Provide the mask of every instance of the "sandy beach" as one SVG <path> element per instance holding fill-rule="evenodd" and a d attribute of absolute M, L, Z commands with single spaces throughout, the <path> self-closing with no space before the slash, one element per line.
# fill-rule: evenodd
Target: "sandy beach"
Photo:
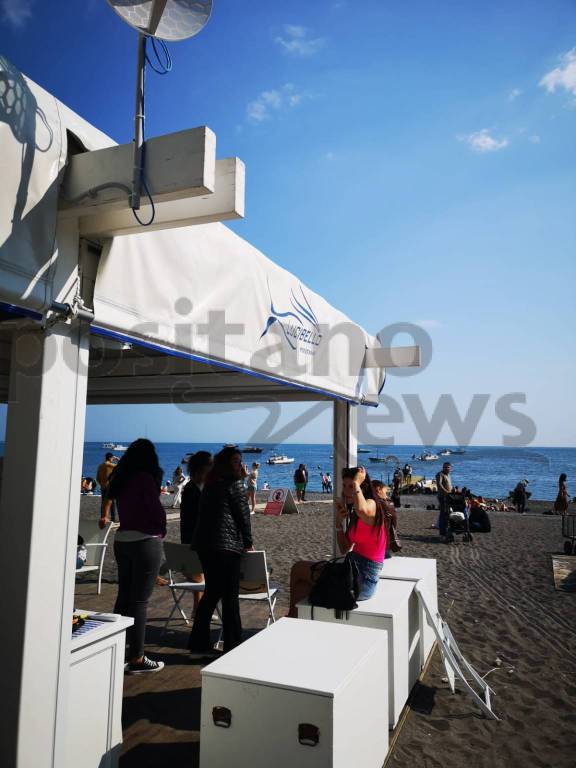
<path fill-rule="evenodd" d="M 555 590 L 550 556 L 563 551 L 560 518 L 541 515 L 550 502 L 530 502 L 531 514 L 491 513 L 492 534 L 476 534 L 473 544 L 441 545 L 432 526 L 437 512 L 424 510 L 433 497 L 405 496 L 399 516 L 403 555 L 438 559 L 439 609 L 448 621 L 460 648 L 495 690 L 494 708 L 501 719 L 500 723 L 484 719 L 466 694 L 451 695 L 437 651 L 434 655 L 387 763 L 395 767 L 456 768 L 517 768 L 572 768 L 576 763 L 576 595 Z M 197 692 L 199 677 L 183 652 L 188 632 L 174 632 L 169 647 L 160 645 L 156 628 L 170 603 L 165 589 L 157 588 L 149 612 L 150 652 L 169 655 L 171 676 L 162 674 L 145 681 L 125 680 L 125 745 L 122 765 L 159 765 L 148 760 L 170 755 L 172 767 L 197 764 L 198 716 L 174 712 L 174 723 L 167 712 L 158 719 L 149 707 L 141 713 L 131 711 L 144 692 L 182 690 L 184 677 Z M 276 615 L 284 615 L 288 599 L 287 586 L 290 567 L 297 559 L 321 559 L 332 554 L 331 506 L 317 497 L 303 506 L 301 514 L 269 519 L 259 514 L 252 518 L 256 547 L 265 549 L 276 581 L 281 588 Z M 104 594 L 97 598 L 91 583 L 77 584 L 77 604 L 111 610 L 115 593 L 115 565 L 111 552 L 106 559 Z M 262 627 L 262 612 L 259 608 L 243 612 L 246 631 Z M 151 752 L 148 759 L 137 745 L 143 742 L 171 743 L 170 751 Z M 82 498 L 82 516 L 97 515 L 98 498 Z M 178 540 L 178 521 L 170 522 L 168 539 Z"/>

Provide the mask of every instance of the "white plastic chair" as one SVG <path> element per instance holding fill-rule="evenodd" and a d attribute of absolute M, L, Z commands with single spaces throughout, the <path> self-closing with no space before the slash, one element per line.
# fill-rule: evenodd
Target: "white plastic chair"
<path fill-rule="evenodd" d="M 185 623 L 190 626 L 190 621 L 182 607 L 181 602 L 184 596 L 188 593 L 204 592 L 205 588 L 205 582 L 176 581 L 174 576 L 190 574 L 202 573 L 202 566 L 197 553 L 191 549 L 190 545 L 172 542 L 164 542 L 164 550 L 169 576 L 169 582 L 168 586 L 174 602 L 171 612 L 166 620 L 162 632 L 162 636 L 177 609 Z M 218 616 L 220 610 L 217 607 Z"/>
<path fill-rule="evenodd" d="M 98 572 L 97 589 L 97 594 L 101 594 L 101 588 L 102 574 L 105 556 L 108 544 L 107 541 L 112 527 L 109 523 L 102 529 L 100 528 L 97 520 L 88 520 L 80 519 L 79 524 L 79 534 L 84 541 L 87 551 L 87 556 L 85 565 L 75 570 L 77 575 L 96 571 Z"/>
<path fill-rule="evenodd" d="M 268 606 L 268 615 L 267 626 L 275 621 L 274 610 L 278 588 L 270 586 L 266 555 L 264 551 L 254 551 L 244 553 L 241 564 L 240 585 L 240 601 L 266 602 Z"/>

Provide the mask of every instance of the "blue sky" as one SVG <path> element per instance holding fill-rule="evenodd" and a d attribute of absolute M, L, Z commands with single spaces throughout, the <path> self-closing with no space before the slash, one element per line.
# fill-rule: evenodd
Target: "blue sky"
<path fill-rule="evenodd" d="M 431 365 L 414 377 L 389 376 L 385 392 L 401 406 L 405 422 L 373 430 L 405 443 L 421 441 L 402 396 L 417 393 L 430 414 L 442 393 L 450 393 L 463 413 L 476 392 L 491 395 L 472 442 L 498 445 L 511 430 L 495 414 L 494 403 L 508 392 L 526 393 L 526 404 L 518 407 L 536 423 L 535 445 L 576 445 L 573 389 L 576 372 L 574 348 L 576 236 L 576 6 L 567 0 L 465 3 L 448 0 L 393 2 L 386 0 L 293 0 L 289 2 L 215 0 L 212 20 L 196 39 L 171 45 L 174 70 L 167 77 L 147 76 L 147 134 L 151 136 L 205 123 L 217 133 L 219 157 L 238 155 L 247 165 L 246 219 L 232 228 L 372 332 L 397 322 L 421 323 L 433 339 Z M 135 36 L 102 0 L 0 0 L 0 50 L 21 70 L 120 143 L 131 141 Z M 88 409 L 87 438 L 132 439 L 146 425 L 155 439 L 248 440 L 256 414 L 182 414 L 164 407 L 142 408 Z M 292 438 L 296 441 L 328 440 L 331 422 L 326 412 Z M 285 409 L 286 420 L 303 410 L 300 406 Z M 449 430 L 442 431 L 440 441 L 453 442 Z"/>

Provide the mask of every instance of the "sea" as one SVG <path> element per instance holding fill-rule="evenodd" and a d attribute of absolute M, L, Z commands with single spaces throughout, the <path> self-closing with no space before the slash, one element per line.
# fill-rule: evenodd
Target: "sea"
<path fill-rule="evenodd" d="M 567 473 L 569 494 L 576 495 L 576 448 L 510 448 L 499 446 L 477 446 L 464 448 L 465 453 L 439 457 L 437 461 L 423 462 L 416 459 L 425 450 L 422 446 L 405 445 L 401 446 L 360 446 L 366 451 L 358 454 L 359 464 L 365 465 L 373 478 L 389 482 L 397 462 L 402 466 L 408 461 L 412 466 L 414 474 L 430 479 L 440 470 L 443 461 L 449 460 L 452 465 L 452 477 L 455 485 L 469 487 L 475 494 L 504 499 L 520 480 L 529 479 L 528 487 L 534 499 L 553 500 L 557 493 L 559 473 Z M 293 472 L 301 462 L 307 466 L 309 473 L 309 491 L 321 491 L 321 473 L 332 470 L 332 444 L 287 444 L 280 445 L 260 445 L 263 449 L 262 454 L 245 454 L 244 459 L 249 465 L 253 461 L 260 461 L 259 489 L 265 481 L 271 488 L 292 486 Z M 177 443 L 157 442 L 156 446 L 161 465 L 168 481 L 177 465 L 181 465 L 186 453 L 201 450 L 216 452 L 222 448 L 222 444 L 206 443 Z M 98 464 L 102 461 L 106 450 L 100 442 L 86 442 L 84 448 L 83 475 L 95 477 Z M 269 465 L 265 462 L 274 453 L 283 454 L 295 459 L 293 464 Z M 456 450 L 456 446 L 443 445 L 425 449 L 435 453 L 446 448 Z M 387 464 L 370 462 L 370 457 L 389 458 Z M 122 451 L 113 451 L 121 457 Z M 4 446 L 0 443 L 0 454 Z"/>

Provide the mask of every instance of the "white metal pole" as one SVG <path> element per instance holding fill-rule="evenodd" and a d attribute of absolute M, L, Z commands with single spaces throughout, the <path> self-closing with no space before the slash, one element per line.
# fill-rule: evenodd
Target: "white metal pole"
<path fill-rule="evenodd" d="M 73 325 L 60 324 L 47 331 L 36 327 L 13 334 L 4 466 L 0 504 L 0 557 L 6 577 L 0 580 L 0 602 L 4 617 L 0 639 L 2 658 L 8 660 L 2 674 L 2 693 L 3 715 L 0 719 L 0 765 L 15 768 L 56 768 L 62 765 L 63 739 L 67 715 L 68 675 L 70 664 L 71 628 L 75 574 L 75 553 L 77 540 L 88 359 L 88 343 L 85 324 L 75 321 Z"/>
<path fill-rule="evenodd" d="M 343 468 L 357 465 L 357 421 L 358 407 L 342 401 L 334 401 L 333 408 L 333 492 L 334 500 L 340 496 L 342 487 L 341 472 Z M 337 540 L 335 530 L 333 536 L 333 550 L 337 554 Z"/>

